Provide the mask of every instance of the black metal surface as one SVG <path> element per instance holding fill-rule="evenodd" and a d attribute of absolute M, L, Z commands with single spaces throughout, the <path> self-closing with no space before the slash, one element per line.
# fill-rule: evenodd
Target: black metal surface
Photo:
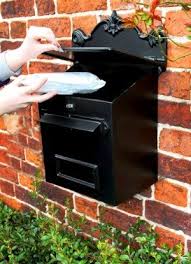
<path fill-rule="evenodd" d="M 60 185 L 111 204 L 116 204 L 147 188 L 157 180 L 157 85 L 159 72 L 165 69 L 166 60 L 163 52 L 166 52 L 166 41 L 162 43 L 164 50 L 160 50 L 158 43 L 149 41 L 148 37 L 143 36 L 135 29 L 123 29 L 115 12 L 111 18 L 98 24 L 89 37 L 84 33 L 74 32 L 75 40 L 72 48 L 64 48 L 64 52 L 49 52 L 48 55 L 67 60 L 66 55 L 71 59 L 72 53 L 74 64 L 68 71 L 87 71 L 95 74 L 106 81 L 105 87 L 92 94 L 78 94 L 71 96 L 57 96 L 40 105 L 41 127 L 46 175 L 47 181 Z"/>

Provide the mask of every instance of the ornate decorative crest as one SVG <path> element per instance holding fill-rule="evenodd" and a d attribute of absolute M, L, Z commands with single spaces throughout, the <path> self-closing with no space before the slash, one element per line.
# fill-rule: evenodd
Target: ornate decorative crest
<path fill-rule="evenodd" d="M 80 29 L 76 29 L 78 30 L 74 30 L 72 35 L 72 39 L 73 43 L 80 45 L 78 46 L 83 46 L 83 45 L 85 42 L 86 41 L 92 37 L 87 35 Z"/>
<path fill-rule="evenodd" d="M 122 19 L 118 16 L 116 11 L 113 11 L 111 16 L 106 20 L 104 21 L 105 23 L 104 27 L 105 31 L 106 31 L 112 34 L 113 35 L 114 35 L 119 32 L 119 31 L 123 29 L 122 24 Z"/>
<path fill-rule="evenodd" d="M 142 39 L 143 39 L 147 40 L 150 46 L 151 47 L 155 46 L 160 42 L 162 43 L 164 40 L 165 35 L 164 34 L 161 27 L 160 29 L 159 27 L 158 32 L 155 31 L 157 30 L 152 30 L 147 34 L 146 34 L 141 31 L 136 27 L 135 29 L 137 32 L 138 36 Z"/>

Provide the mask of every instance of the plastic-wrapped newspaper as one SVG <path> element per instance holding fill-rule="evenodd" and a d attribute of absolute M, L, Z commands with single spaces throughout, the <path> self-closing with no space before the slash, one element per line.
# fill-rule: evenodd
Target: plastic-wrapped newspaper
<path fill-rule="evenodd" d="M 47 81 L 39 90 L 40 93 L 45 93 L 51 91 L 56 91 L 58 95 L 59 94 L 64 95 L 69 95 L 77 93 L 92 93 L 98 90 L 104 86 L 105 86 L 106 82 L 102 80 L 101 80 L 95 75 L 89 72 L 65 72 L 61 73 L 46 73 L 30 74 L 26 76 L 26 78 L 21 82 L 25 85 L 29 85 L 34 84 L 37 79 L 42 78 L 47 78 Z"/>

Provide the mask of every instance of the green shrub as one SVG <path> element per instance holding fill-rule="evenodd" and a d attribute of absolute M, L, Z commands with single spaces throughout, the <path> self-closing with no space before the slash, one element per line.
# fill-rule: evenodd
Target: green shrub
<path fill-rule="evenodd" d="M 164 264 L 172 263 L 176 264 L 180 263 L 185 264 L 191 263 L 191 255 L 181 256 L 182 248 L 179 246 L 173 249 L 165 248 L 159 250 L 156 245 L 156 235 L 152 228 L 145 223 L 144 221 L 140 220 L 125 234 L 110 225 L 100 224 L 97 228 L 100 234 L 100 240 L 94 240 L 80 236 L 79 223 L 76 223 L 76 220 L 70 221 L 74 229 L 74 232 L 69 232 L 67 227 L 59 224 L 55 221 L 45 216 L 37 216 L 32 213 L 21 213 L 13 210 L 0 202 L 0 264 L 21 264 L 27 263 L 30 264 L 49 264 L 53 263 L 60 264 L 84 264 L 88 263 L 101 264 L 120 264 L 124 263 L 143 264 L 159 263 Z M 80 225 L 83 225 L 83 221 L 80 221 Z M 171 256 L 176 253 L 176 257 Z"/>

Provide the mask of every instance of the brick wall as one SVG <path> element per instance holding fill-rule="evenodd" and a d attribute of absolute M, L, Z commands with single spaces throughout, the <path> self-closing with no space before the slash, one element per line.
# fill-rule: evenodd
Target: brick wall
<path fill-rule="evenodd" d="M 41 187 L 41 191 L 48 196 L 50 202 L 54 203 L 60 210 L 60 215 L 64 216 L 66 209 L 63 203 L 67 197 L 74 210 L 75 215 L 86 214 L 88 223 L 84 228 L 84 232 L 90 232 L 90 227 L 95 225 L 98 220 L 112 223 L 118 227 L 125 229 L 131 224 L 136 221 L 137 217 L 141 216 L 155 226 L 157 231 L 161 235 L 159 243 L 167 242 L 170 246 L 180 242 L 184 245 L 184 251 L 191 250 L 191 209 L 190 205 L 191 185 L 191 135 L 190 88 L 190 78 L 191 58 L 189 56 L 173 62 L 169 60 L 167 71 L 161 75 L 159 82 L 159 146 L 159 175 L 160 179 L 157 184 L 140 194 L 116 207 L 112 207 L 65 189 L 44 182 Z M 111 13 L 111 9 L 117 9 L 119 14 L 124 15 L 132 12 L 131 6 L 121 0 L 25 0 L 7 1 L 1 0 L 1 13 L 0 28 L 1 50 L 15 48 L 20 44 L 25 36 L 27 28 L 31 25 L 37 25 L 48 26 L 52 28 L 60 42 L 66 45 L 70 45 L 71 33 L 74 28 L 80 27 L 87 32 L 91 32 L 91 30 L 100 19 Z M 25 210 L 32 209 L 46 211 L 43 207 L 34 202 L 29 194 L 37 167 L 43 172 L 42 150 L 39 126 L 37 105 L 35 104 L 19 112 L 0 117 L 0 199 L 15 208 Z M 189 17 L 182 12 L 179 7 L 163 7 L 159 11 L 166 20 L 166 27 L 172 37 L 177 41 L 184 42 L 189 48 L 191 45 L 185 37 L 187 33 L 183 25 L 189 21 Z M 40 57 L 23 66 L 23 73 L 62 71 L 66 70 L 69 66 L 63 62 L 43 56 Z M 189 49 L 169 44 L 168 51 L 169 56 L 174 57 L 187 53 Z M 100 214 L 102 207 L 106 207 L 104 215 Z"/>

